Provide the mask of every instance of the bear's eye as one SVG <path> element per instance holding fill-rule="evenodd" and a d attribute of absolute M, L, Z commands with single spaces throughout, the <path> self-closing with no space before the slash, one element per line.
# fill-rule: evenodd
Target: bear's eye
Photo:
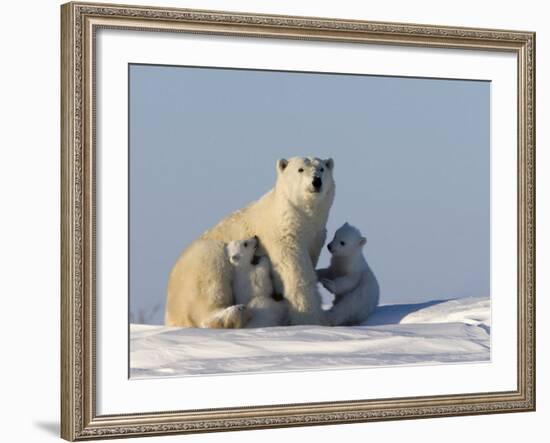
<path fill-rule="evenodd" d="M 248 242 L 245 242 L 244 245 L 245 248 L 249 247 L 248 246 Z"/>
<path fill-rule="evenodd" d="M 304 172 L 304 169 L 303 168 L 299 168 L 298 171 L 300 173 Z"/>
<path fill-rule="evenodd" d="M 345 241 L 341 241 L 340 244 L 343 246 L 345 246 Z"/>

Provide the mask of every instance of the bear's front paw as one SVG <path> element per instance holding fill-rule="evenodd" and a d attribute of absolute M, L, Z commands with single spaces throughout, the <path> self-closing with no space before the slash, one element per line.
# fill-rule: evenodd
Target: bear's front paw
<path fill-rule="evenodd" d="M 326 278 L 324 278 L 320 280 L 321 284 L 330 292 L 334 294 L 335 292 L 335 286 L 334 281 Z"/>

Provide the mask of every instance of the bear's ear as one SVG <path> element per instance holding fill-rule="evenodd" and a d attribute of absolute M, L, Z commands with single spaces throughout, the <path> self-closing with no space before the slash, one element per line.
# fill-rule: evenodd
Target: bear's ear
<path fill-rule="evenodd" d="M 365 237 L 361 237 L 360 241 L 360 245 L 362 246 L 366 244 L 367 243 L 367 239 Z"/>
<path fill-rule="evenodd" d="M 286 168 L 288 165 L 288 160 L 283 158 L 284 159 L 279 159 L 277 162 L 277 171 L 279 172 L 283 172 Z"/>
<path fill-rule="evenodd" d="M 327 168 L 331 170 L 334 168 L 334 160 L 331 158 L 324 160 L 324 162 Z"/>

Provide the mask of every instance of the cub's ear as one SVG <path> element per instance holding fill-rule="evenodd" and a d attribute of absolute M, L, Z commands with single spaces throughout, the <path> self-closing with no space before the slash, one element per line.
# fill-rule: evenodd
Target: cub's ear
<path fill-rule="evenodd" d="M 279 172 L 283 172 L 286 168 L 288 165 L 288 160 L 283 158 L 284 159 L 279 159 L 277 162 L 277 171 Z"/>
<path fill-rule="evenodd" d="M 367 243 L 367 239 L 365 237 L 361 237 L 360 241 L 360 245 L 362 246 L 366 244 Z"/>
<path fill-rule="evenodd" d="M 324 160 L 324 162 L 327 168 L 331 170 L 334 168 L 334 160 L 331 158 Z"/>

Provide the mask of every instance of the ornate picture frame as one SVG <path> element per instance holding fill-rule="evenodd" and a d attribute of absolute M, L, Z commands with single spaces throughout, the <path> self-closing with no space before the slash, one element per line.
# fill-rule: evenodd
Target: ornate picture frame
<path fill-rule="evenodd" d="M 174 434 L 313 425 L 528 411 L 535 411 L 535 34 L 531 32 L 464 28 L 428 25 L 369 22 L 349 20 L 284 16 L 71 2 L 61 6 L 61 79 L 62 83 L 61 146 L 62 159 L 61 194 L 62 283 L 61 306 L 61 436 L 70 441 L 100 438 Z M 426 48 L 463 49 L 511 53 L 517 55 L 517 159 L 517 239 L 517 390 L 430 396 L 215 408 L 176 411 L 170 410 L 147 413 L 128 411 L 115 415 L 97 415 L 96 356 L 96 247 L 97 176 L 96 163 L 96 119 L 95 97 L 97 82 L 95 67 L 96 34 L 99 29 L 114 29 L 125 31 L 163 32 L 370 44 Z"/>

